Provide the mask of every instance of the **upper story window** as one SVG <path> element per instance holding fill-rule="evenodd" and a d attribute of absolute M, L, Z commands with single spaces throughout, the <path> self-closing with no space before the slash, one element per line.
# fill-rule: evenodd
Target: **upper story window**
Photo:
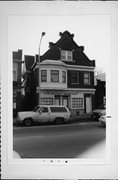
<path fill-rule="evenodd" d="M 62 82 L 65 83 L 66 83 L 66 71 L 62 71 Z"/>
<path fill-rule="evenodd" d="M 66 61 L 72 61 L 72 51 L 69 51 L 61 50 L 61 60 Z"/>
<path fill-rule="evenodd" d="M 41 82 L 47 82 L 47 70 L 41 70 Z"/>
<path fill-rule="evenodd" d="M 51 82 L 59 82 L 59 70 L 51 70 Z"/>
<path fill-rule="evenodd" d="M 71 80 L 72 84 L 79 84 L 79 72 L 75 72 L 77 71 L 73 72 L 72 73 Z"/>
<path fill-rule="evenodd" d="M 90 73 L 84 73 L 84 84 L 89 85 L 90 83 Z"/>

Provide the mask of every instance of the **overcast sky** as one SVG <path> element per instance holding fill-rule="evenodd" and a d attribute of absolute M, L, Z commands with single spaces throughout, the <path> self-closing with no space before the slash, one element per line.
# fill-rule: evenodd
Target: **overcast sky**
<path fill-rule="evenodd" d="M 74 34 L 74 39 L 76 43 L 80 46 L 84 46 L 85 50 L 84 51 L 87 56 L 92 60 L 96 60 L 96 66 L 100 68 L 103 72 L 106 71 L 106 64 L 110 57 L 111 35 L 111 20 L 109 16 L 105 15 L 94 15 L 62 16 L 49 16 L 21 15 L 12 15 L 14 16 L 9 16 L 8 31 L 8 41 L 9 49 L 12 53 L 12 51 L 17 51 L 18 49 L 22 49 L 23 51 L 23 56 L 26 55 L 34 55 L 38 53 L 38 49 L 41 33 L 42 32 L 46 32 L 46 35 L 43 37 L 41 45 L 41 55 L 48 50 L 49 44 L 49 42 L 55 42 L 60 39 L 59 32 L 63 32 L 67 29 L 70 33 Z"/>

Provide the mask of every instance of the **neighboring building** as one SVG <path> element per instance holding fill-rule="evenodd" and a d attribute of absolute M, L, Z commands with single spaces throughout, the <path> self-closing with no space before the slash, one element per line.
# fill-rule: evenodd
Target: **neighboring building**
<path fill-rule="evenodd" d="M 73 115 L 85 113 L 89 113 L 92 111 L 95 91 L 94 84 L 94 78 L 95 60 L 91 60 L 85 55 L 83 46 L 78 46 L 74 40 L 73 41 L 74 36 L 75 35 L 71 34 L 67 31 L 60 33 L 60 39 L 55 43 L 50 42 L 49 45 L 49 50 L 41 56 L 40 71 L 41 69 L 41 104 L 54 105 L 64 105 L 68 107 L 71 111 Z M 30 92 L 32 83 L 33 81 L 33 87 L 35 84 L 34 91 L 35 89 L 38 96 L 38 66 L 37 59 L 35 62 L 35 57 L 31 64 L 31 62 L 30 57 L 28 61 L 27 59 L 27 63 L 30 64 L 30 81 L 29 86 Z M 27 79 L 27 83 L 25 84 L 28 84 L 28 76 Z M 38 103 L 38 101 L 35 103 L 34 104 Z M 31 77 L 33 78 L 31 81 Z"/>
<path fill-rule="evenodd" d="M 36 106 L 38 102 L 37 100 L 38 96 L 36 94 L 36 84 L 37 78 L 35 72 L 32 67 L 33 67 L 35 61 L 35 57 L 34 56 L 26 55 L 24 57 L 24 64 L 26 71 L 25 69 L 24 78 L 24 88 L 25 94 L 23 102 L 23 109 L 27 111 L 30 110 L 31 110 Z"/>
<path fill-rule="evenodd" d="M 99 74 L 95 76 L 95 90 L 96 88 L 95 95 L 95 104 L 94 108 L 96 109 L 97 108 L 101 105 L 103 104 L 106 105 L 106 82 L 105 73 L 100 73 L 102 74 Z"/>
<path fill-rule="evenodd" d="M 21 79 L 22 65 L 23 61 L 22 60 L 22 50 L 17 50 L 19 51 L 14 51 L 12 55 L 13 59 L 13 115 L 16 116 L 16 113 L 21 110 L 21 92 L 22 88 L 21 83 Z"/>

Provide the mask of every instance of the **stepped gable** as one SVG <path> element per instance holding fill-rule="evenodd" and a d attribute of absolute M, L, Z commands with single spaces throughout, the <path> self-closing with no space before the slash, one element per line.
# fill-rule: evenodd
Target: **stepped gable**
<path fill-rule="evenodd" d="M 95 62 L 94 60 L 92 61 L 88 58 L 84 52 L 84 46 L 78 46 L 76 42 L 75 42 L 73 38 L 74 38 L 74 34 L 72 34 L 68 31 L 64 31 L 63 34 L 61 31 L 59 34 L 60 38 L 56 43 L 50 42 L 49 43 L 49 48 L 41 57 L 41 61 L 48 59 L 55 60 L 61 60 L 61 50 L 73 51 L 73 61 L 64 61 L 66 64 L 75 65 L 93 66 L 95 66 Z"/>

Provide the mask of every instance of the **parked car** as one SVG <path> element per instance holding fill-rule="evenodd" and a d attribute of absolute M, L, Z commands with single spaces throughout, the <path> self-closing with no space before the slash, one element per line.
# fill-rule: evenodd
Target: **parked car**
<path fill-rule="evenodd" d="M 17 122 L 20 123 L 24 124 L 26 126 L 30 126 L 35 122 L 43 123 L 50 122 L 55 122 L 57 124 L 61 124 L 65 122 L 68 122 L 70 118 L 71 113 L 70 113 L 69 109 L 65 106 L 52 106 L 40 105 L 39 107 L 39 105 L 35 107 L 33 111 L 18 112 L 17 117 Z"/>
<path fill-rule="evenodd" d="M 99 119 L 99 122 L 104 126 L 106 126 L 106 112 L 104 111 L 101 115 Z"/>
<path fill-rule="evenodd" d="M 91 118 L 94 120 L 99 120 L 99 119 L 101 115 L 101 114 L 105 112 L 105 104 L 104 106 L 103 104 L 99 106 L 98 109 L 93 110 L 92 115 L 91 113 Z"/>

